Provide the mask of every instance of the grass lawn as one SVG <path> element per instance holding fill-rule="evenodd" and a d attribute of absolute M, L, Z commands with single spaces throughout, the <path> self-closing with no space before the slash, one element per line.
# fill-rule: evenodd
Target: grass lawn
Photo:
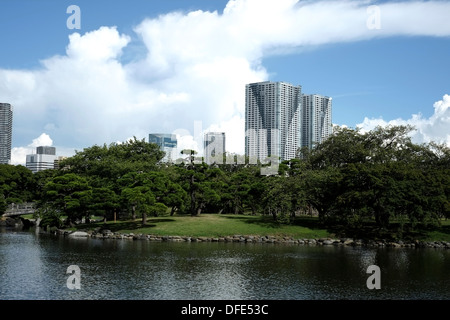
<path fill-rule="evenodd" d="M 148 217 L 146 226 L 142 225 L 141 219 L 122 221 L 110 221 L 105 224 L 101 222 L 77 226 L 76 229 L 93 229 L 99 227 L 109 229 L 114 232 L 142 234 L 149 234 L 163 236 L 222 237 L 236 235 L 275 236 L 287 236 L 295 238 L 312 238 L 341 237 L 341 230 L 336 226 L 325 227 L 320 226 L 316 217 L 297 217 L 292 225 L 281 225 L 273 221 L 272 216 L 260 216 L 223 214 L 202 214 L 198 216 L 181 215 L 160 217 Z M 405 240 L 442 241 L 450 241 L 450 220 L 442 220 L 440 229 L 419 229 L 402 234 Z M 397 240 L 397 226 L 392 223 L 392 229 L 381 233 L 371 225 L 345 232 L 346 236 L 353 238 L 386 239 L 392 238 Z"/>
<path fill-rule="evenodd" d="M 430 230 L 426 232 L 426 240 L 429 241 L 443 241 L 450 242 L 450 220 L 442 220 L 441 223 L 441 228 L 438 230 Z"/>
<path fill-rule="evenodd" d="M 314 220 L 308 217 L 302 218 L 298 218 L 295 225 L 280 225 L 274 222 L 272 217 L 266 216 L 234 215 L 204 214 L 195 217 L 189 216 L 157 217 L 148 217 L 146 226 L 142 226 L 141 220 L 129 221 L 108 221 L 105 227 L 103 223 L 97 223 L 89 225 L 79 226 L 79 229 L 84 228 L 91 228 L 101 226 L 114 232 L 144 234 L 180 236 L 205 237 L 219 237 L 235 235 L 284 236 L 291 236 L 295 238 L 319 238 L 331 236 L 326 230 L 318 227 Z"/>

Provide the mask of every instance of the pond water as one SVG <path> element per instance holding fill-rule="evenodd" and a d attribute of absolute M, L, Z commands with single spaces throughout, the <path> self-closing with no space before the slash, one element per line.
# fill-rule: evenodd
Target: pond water
<path fill-rule="evenodd" d="M 2 229 L 0 233 L 0 300 L 333 300 L 337 299 L 364 300 L 405 299 L 450 300 L 450 249 L 380 248 L 243 243 L 203 242 L 156 242 L 141 240 L 106 240 L 89 238 L 75 239 L 38 233 Z M 367 272 L 368 266 L 378 266 L 380 271 L 377 280 L 381 289 L 369 289 L 367 283 L 372 274 Z M 79 267 L 76 273 L 66 273 L 69 266 Z M 79 289 L 72 287 L 79 284 Z"/>

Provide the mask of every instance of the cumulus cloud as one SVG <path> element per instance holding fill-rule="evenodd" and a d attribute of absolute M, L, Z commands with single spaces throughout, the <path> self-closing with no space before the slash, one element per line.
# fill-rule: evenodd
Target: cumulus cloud
<path fill-rule="evenodd" d="M 36 153 L 36 147 L 43 146 L 53 146 L 53 141 L 48 134 L 42 133 L 40 136 L 32 140 L 32 142 L 25 147 L 16 147 L 12 148 L 11 155 L 11 164 L 16 165 L 25 165 L 26 159 L 26 155 Z"/>
<path fill-rule="evenodd" d="M 32 147 L 47 146 L 51 146 L 53 145 L 53 141 L 48 134 L 44 133 L 42 133 L 39 137 L 35 138 L 29 146 Z"/>
<path fill-rule="evenodd" d="M 428 118 L 424 118 L 421 114 L 415 114 L 409 119 L 396 119 L 387 121 L 381 118 L 370 119 L 366 117 L 363 122 L 357 125 L 357 128 L 361 129 L 362 132 L 369 131 L 379 126 L 384 127 L 391 125 L 411 125 L 416 129 L 410 134 L 414 143 L 426 143 L 433 142 L 445 144 L 450 147 L 450 95 L 445 94 L 441 100 L 434 103 L 434 114 Z"/>
<path fill-rule="evenodd" d="M 226 130 L 228 151 L 242 154 L 244 150 L 244 133 L 245 84 L 269 79 L 268 74 L 261 61 L 266 56 L 286 53 L 324 44 L 354 41 L 396 35 L 450 36 L 450 25 L 447 21 L 450 3 L 439 1 L 412 1 L 381 4 L 377 7 L 381 16 L 381 28 L 374 30 L 367 27 L 369 1 L 312 1 L 278 0 L 275 7 L 273 0 L 230 0 L 222 12 L 213 11 L 173 12 L 144 20 L 133 29 L 146 51 L 135 58 L 122 59 L 126 48 L 133 41 L 130 35 L 122 34 L 113 26 L 106 26 L 83 34 L 75 33 L 70 35 L 65 55 L 52 57 L 42 61 L 42 68 L 35 70 L 0 70 L 0 96 L 15 106 L 14 125 L 24 129 L 17 129 L 19 143 L 24 144 L 30 131 L 39 132 L 45 130 L 58 140 L 58 144 L 79 149 L 93 145 L 121 141 L 131 136 L 145 138 L 152 132 L 183 132 L 193 134 L 195 121 L 201 121 L 204 131 Z M 181 139 L 193 147 L 195 137 Z"/>

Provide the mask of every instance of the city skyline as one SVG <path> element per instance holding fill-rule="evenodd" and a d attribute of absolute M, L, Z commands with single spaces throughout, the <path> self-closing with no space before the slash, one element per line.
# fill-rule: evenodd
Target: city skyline
<path fill-rule="evenodd" d="M 450 3 L 443 1 L 333 1 L 257 0 L 183 1 L 157 2 L 137 1 L 131 5 L 123 1 L 78 1 L 80 29 L 70 29 L 70 22 L 77 17 L 67 10 L 72 1 L 2 1 L 0 9 L 1 46 L 9 50 L 0 50 L 0 101 L 14 105 L 14 119 L 11 163 L 18 164 L 37 145 L 53 145 L 65 156 L 87 147 L 125 141 L 135 136 L 140 139 L 148 137 L 148 132 L 176 133 L 180 135 L 179 143 L 187 148 L 201 147 L 202 140 L 194 137 L 196 120 L 202 122 L 203 132 L 226 132 L 228 151 L 244 155 L 245 142 L 245 84 L 265 81 L 301 83 L 304 92 L 325 94 L 333 98 L 333 125 L 370 130 L 377 125 L 408 124 L 417 126 L 412 138 L 419 143 L 433 141 L 450 144 L 450 80 L 445 74 L 450 68 L 450 24 L 445 13 L 450 11 Z"/>

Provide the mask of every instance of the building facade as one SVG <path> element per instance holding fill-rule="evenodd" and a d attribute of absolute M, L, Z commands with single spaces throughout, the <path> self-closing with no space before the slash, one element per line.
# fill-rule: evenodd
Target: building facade
<path fill-rule="evenodd" d="M 9 103 L 0 103 L 0 163 L 5 164 L 9 164 L 11 161 L 12 133 L 13 109 Z"/>
<path fill-rule="evenodd" d="M 220 164 L 224 163 L 224 156 L 226 151 L 225 146 L 225 132 L 209 132 L 204 135 L 204 162 L 208 164 L 216 163 Z"/>
<path fill-rule="evenodd" d="M 26 156 L 26 167 L 34 173 L 45 170 L 50 169 L 55 169 L 55 160 L 57 160 L 56 151 L 55 147 L 44 146 L 36 147 L 36 154 L 30 154 Z"/>
<path fill-rule="evenodd" d="M 54 161 L 54 169 L 61 169 L 60 162 L 68 158 L 64 156 L 58 156 Z"/>
<path fill-rule="evenodd" d="M 149 134 L 149 143 L 153 143 L 157 144 L 160 148 L 160 150 L 165 152 L 165 155 L 162 161 L 167 162 L 171 162 L 175 161 L 178 157 L 177 152 L 177 140 L 176 135 L 172 134 L 167 134 L 155 133 L 153 134 Z"/>
<path fill-rule="evenodd" d="M 245 117 L 245 153 L 248 157 L 264 161 L 268 158 L 284 160 L 295 158 L 297 149 L 300 147 L 301 140 L 300 119 L 301 115 L 302 89 L 300 85 L 296 86 L 283 82 L 266 82 L 246 84 Z"/>
<path fill-rule="evenodd" d="M 316 94 L 311 94 L 307 95 L 303 95 L 302 106 L 302 122 L 301 143 L 302 147 L 307 147 L 310 149 L 323 141 L 332 134 L 332 98 Z"/>
<path fill-rule="evenodd" d="M 245 153 L 247 157 L 264 160 L 270 157 L 273 161 L 273 156 L 277 156 L 281 161 L 288 160 L 298 157 L 299 150 L 303 147 L 312 148 L 332 134 L 332 97 L 315 94 L 303 94 L 301 85 L 295 86 L 285 82 L 266 82 L 246 84 L 245 117 Z"/>

